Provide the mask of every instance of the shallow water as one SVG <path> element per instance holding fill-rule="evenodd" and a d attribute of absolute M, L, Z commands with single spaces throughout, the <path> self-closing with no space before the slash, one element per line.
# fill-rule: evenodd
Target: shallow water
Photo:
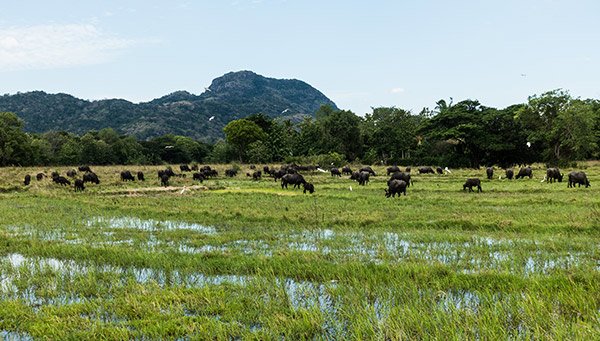
<path fill-rule="evenodd" d="M 103 227 L 105 226 L 111 228 L 126 228 L 137 229 L 145 231 L 166 231 L 177 230 L 179 229 L 192 231 L 205 234 L 214 234 L 217 232 L 214 227 L 191 223 L 171 221 L 159 221 L 151 219 L 142 219 L 135 217 L 103 217 L 99 216 L 90 219 L 86 222 L 88 227 Z"/>

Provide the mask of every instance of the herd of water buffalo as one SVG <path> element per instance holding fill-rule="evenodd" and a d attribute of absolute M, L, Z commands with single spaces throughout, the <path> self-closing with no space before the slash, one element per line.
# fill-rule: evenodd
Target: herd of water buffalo
<path fill-rule="evenodd" d="M 299 173 L 303 171 L 314 172 L 328 172 L 317 166 L 303 166 L 289 163 L 278 168 L 265 166 L 260 171 L 254 165 L 250 165 L 251 172 L 245 174 L 253 180 L 260 180 L 263 175 L 272 177 L 275 181 L 280 180 L 282 189 L 287 189 L 290 184 L 295 188 L 303 187 L 303 192 L 314 193 L 315 189 L 313 184 L 308 181 Z M 78 170 L 73 169 L 66 172 L 66 177 L 62 176 L 56 171 L 51 174 L 52 182 L 64 186 L 70 186 L 72 178 L 75 191 L 84 191 L 86 183 L 101 184 L 98 176 L 87 166 L 79 166 Z M 218 177 L 218 171 L 208 166 L 199 167 L 195 165 L 191 167 L 184 163 L 180 168 L 180 173 L 175 173 L 171 167 L 157 171 L 158 178 L 162 186 L 169 186 L 169 180 L 173 177 L 186 177 L 186 172 L 192 172 L 192 180 L 202 182 L 206 179 Z M 397 165 L 386 168 L 388 179 L 387 183 L 388 187 L 385 191 L 386 197 L 394 197 L 402 194 L 406 195 L 406 190 L 411 184 L 411 167 L 406 167 L 403 172 Z M 376 176 L 375 171 L 369 166 L 362 167 L 357 171 L 353 171 L 348 165 L 340 169 L 335 167 L 330 169 L 331 176 L 350 175 L 349 179 L 357 181 L 359 185 L 367 185 L 371 176 Z M 568 174 L 568 187 L 581 186 L 589 187 L 590 183 L 585 173 L 573 171 Z M 505 176 L 508 180 L 533 177 L 533 171 L 531 167 L 522 167 L 515 177 L 513 169 L 505 169 Z M 145 181 L 145 174 L 140 170 L 135 175 L 128 170 L 120 171 L 120 181 Z M 548 168 L 544 180 L 550 182 L 563 182 L 563 175 L 558 168 Z M 442 174 L 451 172 L 448 168 L 418 167 L 418 174 Z M 482 192 L 481 182 L 479 178 L 468 178 L 463 186 L 463 190 L 473 191 L 473 187 Z M 230 168 L 224 171 L 226 177 L 236 177 L 238 173 L 238 168 Z M 494 168 L 489 166 L 486 170 L 487 178 L 491 180 L 494 176 Z M 46 173 L 37 173 L 36 178 L 39 182 L 46 177 Z M 24 185 L 29 185 L 32 177 L 28 174 L 24 179 Z M 78 179 L 78 171 L 82 173 L 82 177 Z"/>

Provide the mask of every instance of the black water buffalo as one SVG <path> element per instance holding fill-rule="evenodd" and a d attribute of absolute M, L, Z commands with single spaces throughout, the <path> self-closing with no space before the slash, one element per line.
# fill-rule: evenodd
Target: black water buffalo
<path fill-rule="evenodd" d="M 192 174 L 192 179 L 196 181 L 200 181 L 201 183 L 203 182 L 205 178 L 203 174 L 199 172 L 196 172 Z"/>
<path fill-rule="evenodd" d="M 336 176 L 341 177 L 342 175 L 339 169 L 334 167 L 330 169 L 331 176 Z"/>
<path fill-rule="evenodd" d="M 364 166 L 366 167 L 362 167 L 359 171 L 360 172 L 366 172 L 370 174 L 371 175 L 376 176 L 376 174 L 370 166 Z"/>
<path fill-rule="evenodd" d="M 369 182 L 370 174 L 370 173 L 365 171 L 361 171 L 358 176 L 357 182 L 358 180 L 359 185 L 365 185 Z"/>
<path fill-rule="evenodd" d="M 127 171 L 122 171 L 120 174 L 121 181 L 135 181 L 135 177 L 133 176 L 129 170 L 125 170 Z"/>
<path fill-rule="evenodd" d="M 78 169 L 80 172 L 91 172 L 91 170 L 89 166 L 85 165 L 83 166 L 79 166 Z"/>
<path fill-rule="evenodd" d="M 386 169 L 388 177 L 391 174 L 398 172 L 400 172 L 401 171 L 399 167 L 395 165 L 393 166 L 391 166 Z"/>
<path fill-rule="evenodd" d="M 137 173 L 137 177 L 138 181 L 145 181 L 145 177 L 143 172 L 142 171 L 138 171 Z"/>
<path fill-rule="evenodd" d="M 54 170 L 51 174 L 51 176 L 53 179 L 60 176 L 59 172 L 55 171 Z"/>
<path fill-rule="evenodd" d="M 256 167 L 254 164 L 252 164 L 248 167 L 253 170 L 257 168 Z"/>
<path fill-rule="evenodd" d="M 303 184 L 304 189 L 303 192 L 305 195 L 307 191 L 311 194 L 315 193 L 314 192 L 314 185 L 311 183 L 306 182 L 306 183 Z"/>
<path fill-rule="evenodd" d="M 30 184 L 31 180 L 31 177 L 28 173 L 26 176 L 25 174 L 24 181 L 24 185 L 27 186 Z"/>
<path fill-rule="evenodd" d="M 437 167 L 436 170 L 437 173 L 441 175 L 442 173 L 443 175 L 443 171 L 442 167 Z"/>
<path fill-rule="evenodd" d="M 260 171 L 254 171 L 252 174 L 252 179 L 257 181 L 261 179 L 262 175 L 262 172 Z"/>
<path fill-rule="evenodd" d="M 263 166 L 263 171 L 265 174 L 269 174 L 270 173 L 270 169 L 269 166 Z"/>
<path fill-rule="evenodd" d="M 408 166 L 405 168 L 405 172 L 410 173 L 411 172 L 411 168 L 412 167 Z"/>
<path fill-rule="evenodd" d="M 161 185 L 166 187 L 169 186 L 169 180 L 170 178 L 168 174 L 164 173 L 160 178 L 161 182 Z"/>
<path fill-rule="evenodd" d="M 239 172 L 235 169 L 231 168 L 226 170 L 225 171 L 225 175 L 228 177 L 233 177 L 237 176 L 237 172 Z"/>
<path fill-rule="evenodd" d="M 473 192 L 472 186 L 473 187 L 477 186 L 477 192 L 482 192 L 481 183 L 479 179 L 477 178 L 468 178 L 463 186 L 463 192 L 467 187 L 469 190 L 469 192 Z"/>
<path fill-rule="evenodd" d="M 100 182 L 98 177 L 95 173 L 91 172 L 86 172 L 83 176 L 83 181 L 84 183 L 89 182 L 97 184 L 101 183 Z"/>
<path fill-rule="evenodd" d="M 352 169 L 348 166 L 344 166 L 342 169 L 342 174 L 345 175 L 351 175 L 352 173 Z"/>
<path fill-rule="evenodd" d="M 38 173 L 36 176 L 37 181 L 40 181 L 45 177 L 47 176 L 43 173 Z"/>
<path fill-rule="evenodd" d="M 72 169 L 68 171 L 67 170 L 66 175 L 69 177 L 73 178 L 77 175 L 77 171 L 74 169 Z"/>
<path fill-rule="evenodd" d="M 190 172 L 192 171 L 188 165 L 186 164 L 181 164 L 179 167 L 181 172 Z"/>
<path fill-rule="evenodd" d="M 74 187 L 75 191 L 83 191 L 85 189 L 84 185 L 84 181 L 80 179 L 75 179 L 74 183 Z"/>
<path fill-rule="evenodd" d="M 52 181 L 63 186 L 71 185 L 71 182 L 66 178 L 62 176 L 55 176 Z"/>
<path fill-rule="evenodd" d="M 287 174 L 286 170 L 280 169 L 278 170 L 271 170 L 271 175 L 274 179 L 276 182 L 279 178 L 280 179 L 285 175 Z"/>
<path fill-rule="evenodd" d="M 360 175 L 360 172 L 356 171 L 353 171 L 349 179 L 352 180 L 356 180 L 357 182 Z"/>
<path fill-rule="evenodd" d="M 587 188 L 587 187 L 591 186 L 589 180 L 588 181 L 586 174 L 583 172 L 579 172 L 573 171 L 568 174 L 568 187 L 571 188 L 571 187 L 575 187 L 576 183 L 580 188 L 582 184 L 583 185 Z"/>
<path fill-rule="evenodd" d="M 388 182 L 392 180 L 401 180 L 405 182 L 407 187 L 410 187 L 411 181 L 411 175 L 410 173 L 396 172 L 392 174 L 391 177 Z"/>
<path fill-rule="evenodd" d="M 546 174 L 546 180 L 550 183 L 551 183 L 555 181 L 562 182 L 563 178 L 563 174 L 560 172 L 558 168 L 548 168 Z"/>
<path fill-rule="evenodd" d="M 160 170 L 156 173 L 158 173 L 158 178 L 162 180 L 162 176 L 165 175 L 166 175 L 169 177 L 176 176 L 176 175 L 173 171 L 171 167 L 168 167 L 164 170 Z"/>
<path fill-rule="evenodd" d="M 505 172 L 505 176 L 506 174 L 507 179 L 512 180 L 514 175 L 514 173 L 513 169 L 506 169 Z"/>
<path fill-rule="evenodd" d="M 197 164 L 193 164 L 191 167 L 191 171 L 198 171 L 199 169 L 198 165 Z"/>
<path fill-rule="evenodd" d="M 292 184 L 294 188 L 298 188 L 305 183 L 306 183 L 306 181 L 301 174 L 288 174 L 284 175 L 281 179 L 281 185 L 282 189 L 286 188 L 287 190 L 288 184 Z"/>
<path fill-rule="evenodd" d="M 527 167 L 525 168 L 521 168 L 515 178 L 517 179 L 527 177 L 529 177 L 531 180 L 532 176 L 533 176 L 531 167 Z"/>
<path fill-rule="evenodd" d="M 435 172 L 432 167 L 428 166 L 426 167 L 419 167 L 418 170 L 419 174 L 435 174 Z"/>
<path fill-rule="evenodd" d="M 390 196 L 394 198 L 397 193 L 400 198 L 401 194 L 407 195 L 406 194 L 407 183 L 405 181 L 401 180 L 397 180 L 393 179 L 395 180 L 389 180 L 388 183 L 388 187 L 385 191 L 385 196 L 389 198 Z"/>
<path fill-rule="evenodd" d="M 494 171 L 493 167 L 487 167 L 486 170 L 487 179 L 491 180 L 492 178 L 493 180 L 493 175 Z"/>

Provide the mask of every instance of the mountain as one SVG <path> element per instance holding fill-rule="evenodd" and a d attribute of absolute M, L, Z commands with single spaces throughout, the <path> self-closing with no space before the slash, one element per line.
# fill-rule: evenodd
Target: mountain
<path fill-rule="evenodd" d="M 314 115 L 321 105 L 328 105 L 337 109 L 336 105 L 318 90 L 300 80 L 267 78 L 250 71 L 229 72 L 214 80 L 204 93 L 197 95 L 184 91 L 178 91 L 151 101 L 137 104 L 121 99 L 114 99 L 91 101 L 80 99 L 67 94 L 49 94 L 42 91 L 37 91 L 0 96 L 0 112 L 8 111 L 16 113 L 24 122 L 26 131 L 39 133 L 50 131 L 67 131 L 80 134 L 90 131 L 110 127 L 123 134 L 133 135 L 142 140 L 170 133 L 209 142 L 223 136 L 222 129 L 228 122 L 256 113 L 263 113 L 271 117 L 296 120 L 306 115 Z"/>

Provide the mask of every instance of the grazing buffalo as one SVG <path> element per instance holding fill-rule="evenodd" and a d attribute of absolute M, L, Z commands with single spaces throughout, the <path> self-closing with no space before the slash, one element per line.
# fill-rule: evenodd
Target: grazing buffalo
<path fill-rule="evenodd" d="M 73 178 L 77 175 L 77 171 L 74 169 L 72 169 L 68 171 L 67 170 L 66 175 L 69 177 Z"/>
<path fill-rule="evenodd" d="M 473 192 L 472 186 L 473 187 L 477 186 L 477 192 L 482 192 L 481 183 L 479 179 L 477 178 L 468 178 L 463 186 L 463 192 L 467 187 L 469 190 L 469 192 Z"/>
<path fill-rule="evenodd" d="M 51 176 L 53 179 L 60 176 L 59 172 L 55 171 L 54 170 L 51 174 Z"/>
<path fill-rule="evenodd" d="M 237 176 L 237 172 L 239 172 L 235 169 L 231 168 L 226 170 L 225 171 L 225 175 L 228 177 L 233 177 Z"/>
<path fill-rule="evenodd" d="M 330 169 L 331 175 L 332 176 L 336 176 L 341 177 L 342 175 L 339 169 L 334 167 Z"/>
<path fill-rule="evenodd" d="M 195 172 L 194 174 L 193 172 L 192 178 L 193 180 L 203 182 L 205 178 L 203 174 L 199 172 Z"/>
<path fill-rule="evenodd" d="M 89 182 L 97 184 L 101 183 L 100 182 L 98 177 L 95 173 L 91 172 L 86 172 L 83 176 L 83 181 L 84 183 Z"/>
<path fill-rule="evenodd" d="M 307 191 L 311 194 L 315 193 L 314 192 L 314 185 L 311 183 L 307 182 L 303 184 L 304 189 L 303 192 L 305 195 Z"/>
<path fill-rule="evenodd" d="M 400 172 L 401 171 L 399 167 L 395 165 L 393 166 L 391 166 L 386 169 L 388 177 L 391 174 L 398 172 Z"/>
<path fill-rule="evenodd" d="M 137 173 L 137 177 L 138 181 L 145 181 L 145 177 L 143 172 L 142 171 L 138 171 Z"/>
<path fill-rule="evenodd" d="M 353 171 L 349 179 L 351 180 L 355 180 L 358 181 L 360 174 L 361 173 L 357 171 Z"/>
<path fill-rule="evenodd" d="M 517 179 L 527 177 L 529 177 L 531 180 L 532 176 L 533 176 L 531 167 L 527 167 L 525 168 L 521 168 L 515 178 Z"/>
<path fill-rule="evenodd" d="M 419 167 L 418 170 L 419 174 L 435 174 L 435 172 L 432 167 L 428 166 L 426 167 Z"/>
<path fill-rule="evenodd" d="M 443 175 L 443 171 L 442 167 L 437 167 L 436 170 L 437 173 L 441 175 L 442 173 Z"/>
<path fill-rule="evenodd" d="M 135 179 L 134 177 L 129 170 L 125 170 L 127 171 L 122 171 L 120 174 L 121 181 L 135 181 Z"/>
<path fill-rule="evenodd" d="M 579 172 L 573 171 L 568 174 L 568 187 L 571 188 L 571 187 L 575 187 L 576 183 L 580 188 L 582 184 L 583 185 L 587 188 L 587 187 L 591 186 L 589 181 L 587 178 L 586 174 L 583 172 Z"/>
<path fill-rule="evenodd" d="M 54 182 L 63 186 L 71 185 L 71 182 L 66 178 L 62 176 L 57 176 L 53 178 L 53 182 Z"/>
<path fill-rule="evenodd" d="M 198 171 L 199 169 L 198 165 L 197 164 L 193 164 L 191 167 L 191 171 Z"/>
<path fill-rule="evenodd" d="M 505 176 L 506 174 L 507 179 L 512 180 L 514 175 L 514 173 L 513 169 L 506 169 L 505 172 Z"/>
<path fill-rule="evenodd" d="M 299 188 L 301 184 L 302 185 L 306 183 L 306 181 L 301 174 L 288 174 L 284 175 L 281 179 L 281 185 L 282 189 L 286 188 L 287 190 L 288 184 L 292 184 L 294 189 L 295 188 Z"/>
<path fill-rule="evenodd" d="M 47 176 L 43 173 L 38 173 L 36 176 L 37 181 L 40 181 L 45 177 Z"/>
<path fill-rule="evenodd" d="M 261 179 L 262 175 L 262 172 L 260 171 L 254 171 L 252 174 L 252 179 L 257 181 Z"/>
<path fill-rule="evenodd" d="M 397 180 L 393 179 L 395 180 L 389 180 L 388 183 L 388 189 L 385 190 L 385 196 L 389 198 L 390 196 L 394 198 L 397 193 L 399 197 L 400 197 L 402 193 L 406 196 L 406 192 L 407 184 L 405 181 L 401 180 Z"/>
<path fill-rule="evenodd" d="M 363 167 L 358 171 L 362 172 L 366 172 L 370 174 L 371 175 L 376 176 L 376 174 L 370 166 L 367 166 Z"/>
<path fill-rule="evenodd" d="M 412 172 L 411 171 L 411 167 L 409 166 L 408 166 L 405 168 L 405 172 L 408 173 Z"/>
<path fill-rule="evenodd" d="M 263 166 L 263 171 L 265 174 L 269 174 L 270 173 L 270 169 L 269 166 Z"/>
<path fill-rule="evenodd" d="M 253 170 L 257 168 L 256 167 L 254 164 L 252 164 L 248 167 Z"/>
<path fill-rule="evenodd" d="M 411 175 L 410 173 L 396 172 L 392 174 L 390 180 L 387 182 L 394 180 L 401 180 L 405 182 L 407 187 L 410 187 L 411 181 Z"/>
<path fill-rule="evenodd" d="M 359 185 L 366 185 L 369 181 L 370 173 L 365 171 L 361 171 L 359 174 L 357 181 L 358 181 Z"/>
<path fill-rule="evenodd" d="M 546 180 L 550 183 L 554 182 L 555 181 L 562 182 L 563 178 L 563 174 L 560 172 L 558 168 L 548 168 L 547 171 L 546 176 Z"/>
<path fill-rule="evenodd" d="M 287 174 L 286 170 L 280 169 L 278 170 L 271 170 L 271 175 L 274 179 L 276 182 L 279 178 L 280 179 L 285 175 Z"/>
<path fill-rule="evenodd" d="M 75 179 L 74 183 L 74 187 L 75 191 L 83 191 L 85 189 L 84 185 L 84 181 L 80 179 Z"/>
<path fill-rule="evenodd" d="M 85 165 L 86 166 L 79 166 L 78 169 L 80 172 L 91 172 L 91 170 L 89 166 Z"/>
<path fill-rule="evenodd" d="M 348 166 L 344 166 L 342 169 L 342 174 L 345 175 L 351 175 L 352 173 L 352 169 Z"/>
<path fill-rule="evenodd" d="M 493 175 L 494 171 L 493 167 L 487 167 L 486 170 L 487 179 L 491 180 L 492 178 L 493 180 Z"/>
<path fill-rule="evenodd" d="M 31 180 L 31 177 L 28 173 L 26 176 L 25 174 L 24 181 L 24 185 L 27 186 L 30 184 Z"/>
<path fill-rule="evenodd" d="M 165 175 L 169 176 L 167 177 L 176 176 L 176 175 L 173 171 L 171 167 L 168 167 L 164 170 L 159 170 L 158 173 L 158 178 L 162 180 L 162 176 Z"/>
<path fill-rule="evenodd" d="M 178 167 L 180 167 L 180 171 L 183 172 L 190 172 L 192 171 L 188 165 L 186 164 L 182 164 Z"/>
<path fill-rule="evenodd" d="M 160 179 L 161 181 L 161 185 L 166 187 L 169 186 L 169 179 L 170 179 L 169 175 L 165 173 L 165 174 L 162 175 Z"/>

